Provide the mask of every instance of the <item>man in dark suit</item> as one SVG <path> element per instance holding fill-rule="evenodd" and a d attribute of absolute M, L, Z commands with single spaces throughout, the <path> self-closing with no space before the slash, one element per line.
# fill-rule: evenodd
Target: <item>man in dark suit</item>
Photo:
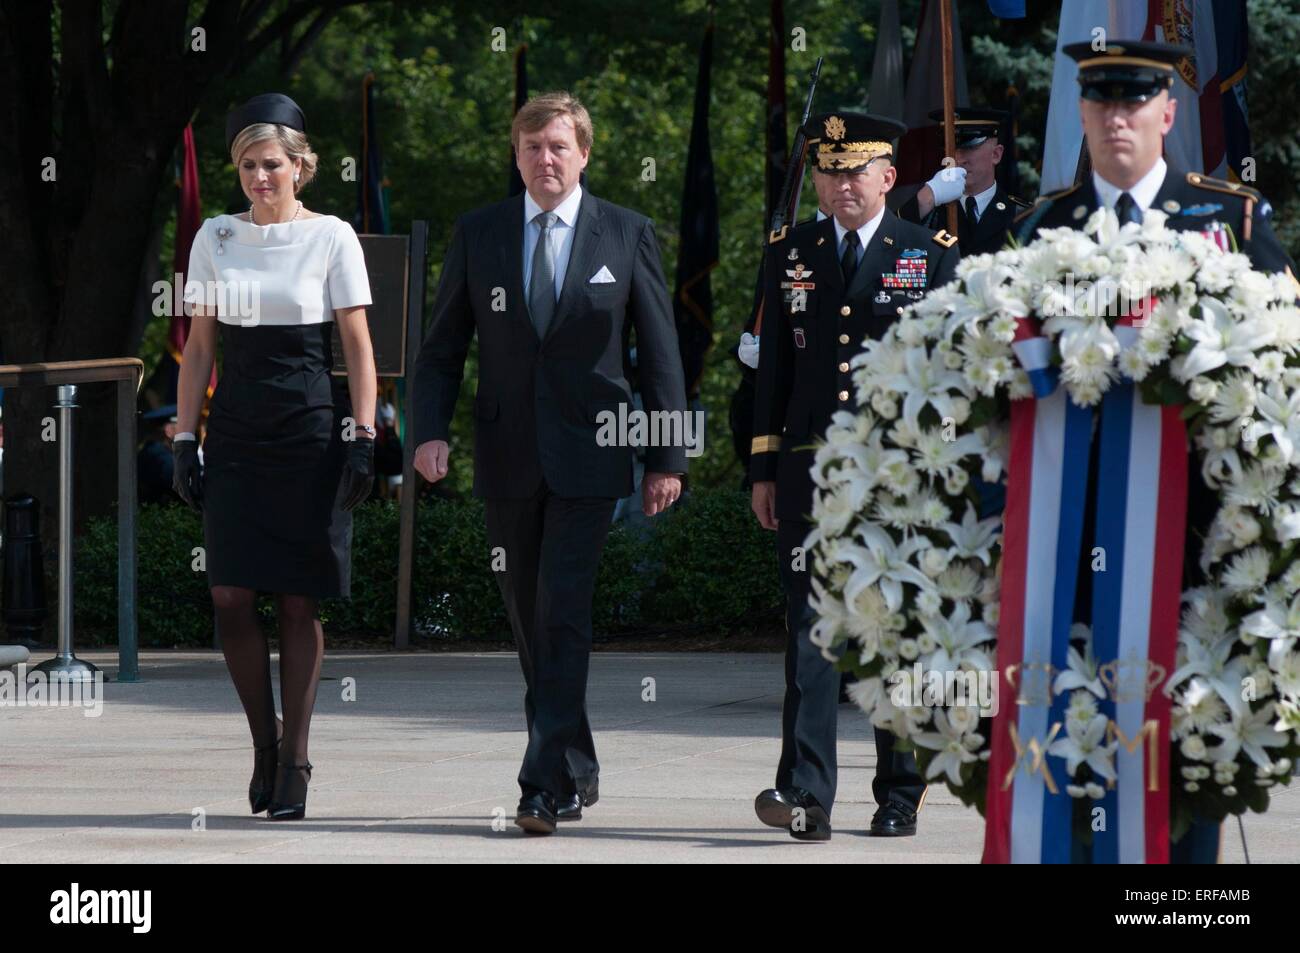
<path fill-rule="evenodd" d="M 591 608 L 598 561 L 617 500 L 633 491 L 633 449 L 626 434 L 611 434 L 610 420 L 627 420 L 633 404 L 623 365 L 629 332 L 635 330 L 640 388 L 650 421 L 674 419 L 685 425 L 686 397 L 673 316 L 652 223 L 645 217 L 592 196 L 578 184 L 592 147 L 592 126 L 585 107 L 566 93 L 536 96 L 516 113 L 511 135 L 526 193 L 458 218 L 444 265 L 432 321 L 418 359 L 414 385 L 416 468 L 431 482 L 446 476 L 450 424 L 471 339 L 478 332 L 479 379 L 475 400 L 475 495 L 485 498 L 488 541 L 525 675 L 528 743 L 519 777 L 522 794 L 515 823 L 530 833 L 553 833 L 557 820 L 577 820 L 597 800 L 599 770 L 585 704 L 592 631 Z M 647 446 L 642 508 L 648 517 L 664 510 L 679 496 L 687 459 L 682 426 L 672 439 Z"/>
<path fill-rule="evenodd" d="M 814 441 L 825 431 L 834 412 L 858 410 L 850 366 L 866 338 L 880 338 L 906 305 L 953 279 L 959 255 L 955 238 L 902 220 L 884 205 L 895 178 L 892 142 L 906 130 L 901 123 L 881 117 L 841 112 L 820 116 L 811 123 L 812 171 L 832 217 L 799 225 L 769 245 L 751 460 L 752 507 L 762 526 L 776 531 L 782 584 L 787 600 L 786 686 L 782 722 L 782 750 L 774 788 L 759 793 L 754 807 L 761 822 L 786 829 L 798 840 L 825 840 L 831 837 L 830 815 L 837 784 L 836 729 L 839 674 L 811 641 L 810 577 L 802 549 L 811 528 L 813 485 L 810 473 Z M 879 805 L 870 829 L 877 836 L 913 835 L 925 786 L 910 752 L 896 751 L 891 732 L 876 729 L 877 768 L 872 790 Z"/>
<path fill-rule="evenodd" d="M 1003 157 L 1004 147 L 1000 140 L 1009 114 L 1003 110 L 959 107 L 955 110 L 955 167 L 942 169 L 898 210 L 900 217 L 934 229 L 946 222 L 946 210 L 950 202 L 957 202 L 959 250 L 962 256 L 996 252 L 1006 244 L 1014 218 L 1030 204 L 1011 194 L 996 181 L 996 170 Z M 943 110 L 930 113 L 931 118 L 942 122 Z"/>

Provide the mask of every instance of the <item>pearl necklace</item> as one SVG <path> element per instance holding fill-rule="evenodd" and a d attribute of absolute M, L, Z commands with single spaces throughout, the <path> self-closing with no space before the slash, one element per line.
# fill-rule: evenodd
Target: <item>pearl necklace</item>
<path fill-rule="evenodd" d="M 297 203 L 297 208 L 293 217 L 287 221 L 291 222 L 297 219 L 303 208 L 303 204 L 300 199 Z M 250 203 L 249 214 L 249 219 L 250 223 L 256 225 L 254 217 L 254 206 Z M 277 223 L 269 223 L 272 224 L 279 224 Z"/>

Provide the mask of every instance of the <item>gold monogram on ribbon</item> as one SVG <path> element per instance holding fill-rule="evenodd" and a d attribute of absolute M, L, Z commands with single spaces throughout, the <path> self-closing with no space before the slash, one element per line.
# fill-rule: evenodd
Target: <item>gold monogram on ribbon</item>
<path fill-rule="evenodd" d="M 1148 702 L 1154 691 L 1164 680 L 1167 674 L 1165 667 L 1151 660 L 1140 658 L 1131 652 L 1124 660 L 1116 659 L 1098 666 L 1098 677 L 1105 686 L 1110 698 L 1117 703 Z"/>
<path fill-rule="evenodd" d="M 1034 707 L 1049 707 L 1052 701 L 1052 684 L 1058 669 L 1049 663 L 1030 661 L 1009 665 L 1004 674 L 1008 684 L 1016 693 L 1016 704 Z"/>

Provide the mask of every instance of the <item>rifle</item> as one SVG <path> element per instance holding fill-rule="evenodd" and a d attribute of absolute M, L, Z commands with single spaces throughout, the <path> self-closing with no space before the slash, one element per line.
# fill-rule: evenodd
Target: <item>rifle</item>
<path fill-rule="evenodd" d="M 816 87 L 824 58 L 819 56 L 810 75 L 810 82 L 800 122 L 795 134 L 793 145 L 779 197 L 773 212 L 768 240 L 769 244 L 782 240 L 788 231 L 789 224 L 795 217 L 801 189 L 808 142 L 808 137 L 805 128 L 810 116 Z M 760 262 L 759 275 L 760 289 L 756 306 L 753 335 L 760 334 L 763 314 L 762 282 L 767 256 L 765 251 Z"/>

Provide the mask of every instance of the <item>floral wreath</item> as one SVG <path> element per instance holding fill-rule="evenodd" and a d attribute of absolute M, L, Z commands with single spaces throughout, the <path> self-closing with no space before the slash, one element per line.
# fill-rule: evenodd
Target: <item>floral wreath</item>
<path fill-rule="evenodd" d="M 1142 223 L 1120 226 L 1114 212 L 1098 209 L 1082 228 L 1043 229 L 1031 244 L 962 260 L 954 282 L 930 292 L 853 360 L 859 412 L 836 412 L 814 459 L 813 529 L 806 546 L 813 557 L 814 642 L 859 680 L 848 690 L 857 705 L 914 751 L 926 780 L 942 779 L 963 802 L 984 809 L 991 746 L 988 707 L 898 696 L 916 662 L 928 671 L 993 674 L 996 656 L 1002 540 L 1002 517 L 981 518 L 978 502 L 1007 475 L 1009 404 L 1034 395 L 1032 378 L 1013 347 L 1025 315 L 1038 322 L 1050 368 L 1074 405 L 1092 408 L 1118 381 L 1133 381 L 1147 404 L 1182 405 L 1200 479 L 1218 495 L 1217 511 L 1201 543 L 1199 584 L 1182 593 L 1176 663 L 1155 688 L 1170 698 L 1171 812 L 1175 839 L 1194 817 L 1213 819 L 1267 807 L 1269 787 L 1289 782 L 1300 745 L 1300 562 L 1293 562 L 1300 535 L 1300 311 L 1288 276 L 1257 273 L 1221 232 L 1180 232 L 1165 227 L 1166 215 L 1150 209 Z M 1073 626 L 1068 668 L 1052 675 L 1049 692 L 1067 702 L 1063 731 L 1045 750 L 1066 760 L 1069 794 L 1084 803 L 1098 800 L 1116 776 L 1116 747 L 1097 704 L 1107 693 L 1086 625 Z M 1123 329 L 1107 317 L 1128 287 L 1148 289 L 1138 321 Z"/>

